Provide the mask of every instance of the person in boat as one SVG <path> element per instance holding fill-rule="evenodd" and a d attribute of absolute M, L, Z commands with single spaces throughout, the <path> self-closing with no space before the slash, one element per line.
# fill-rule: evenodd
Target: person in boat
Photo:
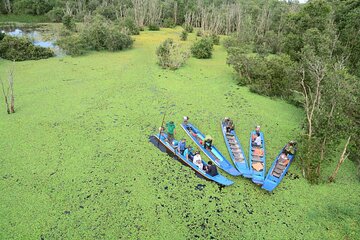
<path fill-rule="evenodd" d="M 167 136 L 169 143 L 173 144 L 172 143 L 172 142 L 174 139 L 176 132 L 175 127 L 176 129 L 176 127 L 173 121 L 168 122 L 166 124 L 167 132 Z"/>
<path fill-rule="evenodd" d="M 258 131 L 256 134 L 256 137 L 254 141 L 253 142 L 253 146 L 257 146 L 260 147 L 262 142 L 261 139 L 260 134 Z"/>
<path fill-rule="evenodd" d="M 184 116 L 183 119 L 183 124 L 186 125 L 188 124 L 189 117 L 188 116 Z"/>
<path fill-rule="evenodd" d="M 257 137 L 258 132 L 260 135 L 260 127 L 258 124 L 255 128 L 255 134 L 252 135 L 252 141 L 254 142 Z"/>
<path fill-rule="evenodd" d="M 165 130 L 164 127 L 160 126 L 162 127 L 159 127 L 160 139 L 162 140 L 166 140 L 167 138 L 167 134 L 163 131 Z"/>
<path fill-rule="evenodd" d="M 205 166 L 206 173 L 207 173 L 212 176 L 214 176 L 218 175 L 217 167 L 214 165 L 213 164 L 211 161 L 209 161 L 207 166 Z"/>
<path fill-rule="evenodd" d="M 291 154 L 294 155 L 295 153 L 295 147 L 296 143 L 295 141 L 291 141 L 286 145 L 285 150 L 287 153 L 287 154 Z"/>
<path fill-rule="evenodd" d="M 212 149 L 212 142 L 213 140 L 211 136 L 210 135 L 206 135 L 205 139 L 204 140 L 204 148 L 210 150 Z"/>
<path fill-rule="evenodd" d="M 193 159 L 193 163 L 197 166 L 198 166 L 200 170 L 203 170 L 203 165 L 201 156 L 199 151 L 198 150 L 195 154 L 195 155 Z"/>
<path fill-rule="evenodd" d="M 235 129 L 235 124 L 234 126 L 233 120 L 229 119 L 231 118 L 225 117 L 224 121 L 226 129 L 226 133 L 227 131 L 228 133 L 233 130 Z"/>
<path fill-rule="evenodd" d="M 194 156 L 192 153 L 192 148 L 189 144 L 185 150 L 184 150 L 183 154 L 187 160 L 188 160 L 192 161 Z"/>
<path fill-rule="evenodd" d="M 180 139 L 182 140 L 178 143 L 178 151 L 181 152 L 179 153 L 183 155 L 183 154 L 186 148 L 186 139 L 182 138 L 184 139 Z"/>

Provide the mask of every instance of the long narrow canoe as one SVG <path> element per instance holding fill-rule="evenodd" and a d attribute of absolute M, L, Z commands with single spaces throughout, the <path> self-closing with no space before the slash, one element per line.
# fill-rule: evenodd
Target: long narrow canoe
<path fill-rule="evenodd" d="M 191 124 L 189 123 L 185 125 L 184 122 L 181 126 L 185 131 L 188 135 L 205 154 L 210 160 L 214 162 L 215 165 L 229 174 L 234 176 L 238 176 L 242 174 L 228 162 L 228 161 L 215 146 L 212 146 L 212 147 L 211 151 L 208 150 L 204 148 L 204 147 L 200 142 L 200 141 L 204 141 L 205 137 L 205 135 L 201 133 L 198 129 Z"/>
<path fill-rule="evenodd" d="M 193 169 L 195 171 L 202 176 L 207 179 L 215 182 L 221 185 L 228 186 L 233 184 L 233 182 L 225 177 L 219 174 L 215 176 L 212 176 L 207 173 L 203 170 L 199 169 L 199 167 L 189 160 L 187 160 L 185 156 L 181 155 L 179 151 L 167 142 L 163 136 L 160 137 L 159 134 L 155 134 L 157 135 L 150 136 L 156 139 L 158 143 L 160 143 L 163 147 L 167 148 L 166 149 L 168 153 L 169 151 L 176 156 L 182 162 L 186 165 Z M 206 166 L 207 164 L 204 160 L 202 165 Z"/>
<path fill-rule="evenodd" d="M 253 146 L 252 141 L 252 136 L 256 134 L 256 132 L 252 130 L 250 137 L 250 145 L 249 156 L 250 170 L 252 174 L 252 181 L 257 184 L 263 184 L 265 176 L 266 168 L 266 157 L 265 146 L 264 135 L 261 131 L 260 133 L 261 141 L 262 142 L 261 147 L 259 147 Z"/>
<path fill-rule="evenodd" d="M 296 153 L 295 151 L 295 154 L 287 154 L 287 157 L 289 161 L 286 165 L 281 161 L 280 160 L 281 153 L 282 153 L 286 146 L 285 144 L 285 146 L 281 151 L 274 161 L 268 173 L 262 186 L 262 188 L 266 190 L 271 192 L 272 191 L 278 186 L 283 178 L 287 172 L 294 158 Z"/>
<path fill-rule="evenodd" d="M 243 148 L 234 130 L 229 131 L 231 132 L 226 132 L 226 126 L 224 121 L 222 121 L 221 124 L 222 131 L 224 139 L 225 142 L 231 158 L 234 163 L 235 166 L 240 172 L 244 177 L 250 178 L 252 177 Z"/>

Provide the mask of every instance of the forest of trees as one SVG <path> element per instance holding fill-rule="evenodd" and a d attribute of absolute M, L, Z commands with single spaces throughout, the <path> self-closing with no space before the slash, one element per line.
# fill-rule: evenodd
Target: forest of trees
<path fill-rule="evenodd" d="M 249 24 L 251 34 L 240 33 L 227 40 L 225 45 L 229 53 L 228 62 L 235 70 L 240 83 L 249 86 L 251 90 L 263 95 L 280 97 L 304 109 L 305 113 L 304 128 L 304 135 L 299 137 L 300 143 L 300 157 L 304 176 L 312 182 L 320 182 L 324 180 L 322 169 L 325 165 L 331 163 L 331 159 L 338 158 L 338 166 L 331 176 L 327 176 L 329 181 L 333 181 L 340 166 L 347 157 L 359 163 L 359 141 L 358 136 L 360 132 L 359 124 L 360 118 L 358 101 L 360 96 L 359 68 L 360 44 L 360 2 L 351 0 L 345 1 L 331 1 L 315 0 L 303 5 L 292 4 L 276 1 L 265 1 L 254 25 Z"/>
<path fill-rule="evenodd" d="M 222 34 L 231 36 L 223 41 L 228 53 L 227 63 L 234 68 L 239 83 L 249 86 L 250 90 L 263 95 L 282 98 L 295 105 L 304 109 L 305 117 L 303 124 L 304 135 L 299 137 L 299 154 L 304 176 L 310 181 L 316 183 L 326 180 L 333 181 L 340 166 L 346 158 L 356 161 L 360 167 L 360 142 L 358 136 L 360 132 L 360 109 L 358 104 L 360 95 L 360 0 L 311 0 L 304 4 L 300 4 L 296 1 L 260 0 L 1 0 L 0 12 L 4 14 L 27 14 L 48 16 L 49 21 L 69 23 L 73 21 L 88 23 L 91 16 L 100 15 L 102 20 L 97 22 L 99 27 L 105 20 L 108 26 L 113 26 L 111 22 L 117 22 L 129 29 L 131 34 L 137 34 L 144 26 L 159 27 L 173 27 L 180 24 L 186 29 L 194 27 L 213 34 Z M 119 33 L 111 38 L 123 37 L 126 44 L 119 45 L 111 41 L 93 45 L 100 48 L 119 49 L 130 46 L 132 41 Z M 339 163 L 332 176 L 324 176 L 322 168 L 332 162 L 331 158 Z M 75 52 L 78 48 L 78 44 L 72 44 Z M 87 36 L 94 36 L 93 31 Z M 73 42 L 79 41 L 76 37 Z"/>

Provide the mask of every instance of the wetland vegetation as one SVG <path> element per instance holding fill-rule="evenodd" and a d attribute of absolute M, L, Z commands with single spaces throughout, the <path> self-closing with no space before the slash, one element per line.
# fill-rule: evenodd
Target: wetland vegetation
<path fill-rule="evenodd" d="M 86 51 L 75 57 L 63 55 L 46 59 L 16 62 L 0 59 L 0 77 L 7 91 L 7 82 L 14 84 L 15 113 L 8 115 L 2 99 L 0 115 L 0 239 L 284 239 L 360 239 L 360 192 L 358 170 L 358 108 L 359 80 L 357 46 L 360 37 L 353 32 L 359 28 L 357 20 L 359 6 L 352 0 L 327 2 L 318 0 L 302 5 L 295 2 L 263 1 L 159 1 L 155 0 L 107 1 L 40 1 L 38 5 L 28 4 L 31 0 L 1 1 L 1 21 L 13 26 L 53 21 L 58 23 L 41 23 L 56 35 L 66 31 L 67 37 L 76 38 L 88 30 Z M 156 133 L 166 111 L 166 119 L 175 121 L 178 139 L 187 136 L 179 127 L 183 116 L 187 115 L 196 126 L 211 134 L 217 147 L 230 160 L 220 129 L 220 122 L 226 115 L 234 119 L 238 136 L 248 156 L 249 132 L 259 123 L 265 135 L 268 168 L 286 142 L 292 139 L 299 140 L 299 153 L 282 182 L 273 193 L 268 193 L 247 179 L 219 172 L 236 183 L 226 188 L 197 177 L 193 171 L 149 143 L 149 135 Z M 208 59 L 185 56 L 186 63 L 167 65 L 166 51 L 178 45 L 189 52 L 202 40 L 213 46 Z M 104 27 L 117 28 L 116 35 L 98 35 Z M 131 44 L 125 49 L 115 43 L 122 38 L 127 45 L 131 37 Z M 161 62 L 156 54 L 162 42 Z M 103 19 L 90 27 L 91 19 Z M 240 12 L 246 15 L 241 22 L 237 20 Z"/>

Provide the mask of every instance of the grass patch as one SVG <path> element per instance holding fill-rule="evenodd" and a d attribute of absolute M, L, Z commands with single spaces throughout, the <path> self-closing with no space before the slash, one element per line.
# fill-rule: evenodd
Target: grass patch
<path fill-rule="evenodd" d="M 0 161 L 0 239 L 42 238 L 47 239 L 191 239 L 195 238 L 208 239 L 289 239 L 359 239 L 359 184 L 347 177 L 355 174 L 354 164 L 346 160 L 339 173 L 337 182 L 329 185 L 310 186 L 301 176 L 299 164 L 296 159 L 288 174 L 273 194 L 267 193 L 246 179 L 227 176 L 236 182 L 233 186 L 221 189 L 215 184 L 196 177 L 193 171 L 165 155 L 148 142 L 148 136 L 156 131 L 162 120 L 162 112 L 166 111 L 168 120 L 173 119 L 177 125 L 178 138 L 186 136 L 178 125 L 185 114 L 203 131 L 213 136 L 215 145 L 228 157 L 221 133 L 220 121 L 225 115 L 234 119 L 241 142 L 247 153 L 249 133 L 255 124 L 260 124 L 265 134 L 268 167 L 285 143 L 299 133 L 304 115 L 302 111 L 280 100 L 271 99 L 251 93 L 248 89 L 237 85 L 230 67 L 226 65 L 226 53 L 222 46 L 214 46 L 213 58 L 205 60 L 190 58 L 185 66 L 176 71 L 164 70 L 156 64 L 155 48 L 167 38 L 179 39 L 181 27 L 153 32 L 142 32 L 136 39 L 133 49 L 115 53 L 98 52 L 75 58 L 69 57 L 15 63 L 16 114 L 8 115 L 2 107 L 0 113 L 1 156 Z M 12 63 L 0 59 L 0 76 L 5 79 L 7 69 Z M 189 47 L 197 37 L 192 32 L 183 44 Z M 354 213 L 343 207 L 344 203 L 351 207 Z M 197 188 L 198 184 L 204 185 L 203 190 Z"/>
<path fill-rule="evenodd" d="M 40 16 L 36 15 L 16 14 L 1 14 L 0 17 L 0 22 L 5 22 L 10 23 L 8 22 L 27 23 L 32 23 L 30 24 L 39 23 L 45 23 L 49 22 L 49 20 L 47 16 L 43 15 Z"/>

